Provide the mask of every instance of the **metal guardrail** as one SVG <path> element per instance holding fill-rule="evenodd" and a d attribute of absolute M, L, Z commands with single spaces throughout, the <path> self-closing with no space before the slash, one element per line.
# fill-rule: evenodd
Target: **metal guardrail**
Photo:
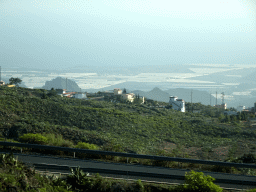
<path fill-rule="evenodd" d="M 25 148 L 29 148 L 46 149 L 51 150 L 66 151 L 73 152 L 75 158 L 75 152 L 92 154 L 105 155 L 118 156 L 136 158 L 148 159 L 164 161 L 171 161 L 187 163 L 204 164 L 211 165 L 226 166 L 233 167 L 248 168 L 252 168 L 256 169 L 256 164 L 252 164 L 234 163 L 226 162 L 212 161 L 200 160 L 183 158 L 169 157 L 159 156 L 145 155 L 129 153 L 111 152 L 107 151 L 91 150 L 74 148 L 62 147 L 51 146 L 34 144 L 15 143 L 11 142 L 4 142 L 0 141 L 0 145 L 9 146 L 21 147 L 21 153 L 22 151 L 22 147 Z"/>

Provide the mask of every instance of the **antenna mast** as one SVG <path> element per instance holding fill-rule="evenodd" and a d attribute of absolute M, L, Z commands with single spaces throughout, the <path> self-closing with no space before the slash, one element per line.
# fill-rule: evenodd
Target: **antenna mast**
<path fill-rule="evenodd" d="M 225 96 L 224 92 L 220 93 L 222 94 L 222 104 L 224 104 L 224 96 Z"/>

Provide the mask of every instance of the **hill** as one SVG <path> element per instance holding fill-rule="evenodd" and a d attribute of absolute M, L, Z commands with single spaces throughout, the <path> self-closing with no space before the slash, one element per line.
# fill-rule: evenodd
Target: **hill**
<path fill-rule="evenodd" d="M 183 113 L 170 109 L 161 109 L 153 108 L 147 105 L 137 105 L 130 103 L 115 103 L 103 101 L 83 100 L 67 98 L 56 96 L 42 97 L 50 92 L 46 90 L 20 88 L 16 89 L 0 87 L 0 104 L 1 108 L 0 125 L 2 135 L 12 138 L 17 138 L 25 133 L 41 133 L 45 132 L 49 133 L 60 134 L 66 139 L 72 140 L 75 144 L 80 141 L 96 144 L 104 148 L 111 146 L 111 150 L 132 151 L 139 153 L 155 153 L 154 151 L 159 150 L 159 147 L 168 142 L 181 146 L 217 146 L 230 144 L 238 140 L 255 140 L 255 132 L 241 129 L 240 125 L 224 126 L 213 121 L 203 114 Z"/>
<path fill-rule="evenodd" d="M 150 91 L 146 92 L 138 90 L 132 91 L 132 93 L 139 94 L 141 96 L 143 96 L 149 99 L 151 99 L 157 101 L 167 102 L 168 104 L 169 100 L 169 96 L 170 96 L 167 92 L 163 91 L 160 89 L 156 87 Z"/>
<path fill-rule="evenodd" d="M 152 90 L 148 92 L 140 91 L 141 90 L 130 91 L 141 96 L 143 96 L 149 99 L 153 99 L 153 100 L 165 102 L 169 102 L 169 97 L 172 96 L 176 96 L 180 99 L 186 100 L 184 101 L 187 102 L 191 102 L 191 90 L 189 89 L 181 89 L 183 88 L 172 89 L 166 90 L 164 91 L 156 87 Z M 192 102 L 195 103 L 201 103 L 205 105 L 210 105 L 210 97 L 212 105 L 214 105 L 216 100 L 216 98 L 212 96 L 206 91 L 193 90 L 192 98 Z M 222 102 L 221 101 L 219 98 L 218 103 Z"/>
<path fill-rule="evenodd" d="M 68 91 L 80 91 L 80 88 L 75 81 L 69 80 L 71 79 L 67 79 L 60 77 L 58 77 L 50 81 L 46 81 L 45 85 L 41 88 L 43 89 L 50 90 L 51 88 L 58 89 L 66 89 L 66 87 Z"/>
<path fill-rule="evenodd" d="M 210 101 L 211 99 L 211 104 L 212 106 L 215 105 L 216 98 L 209 94 L 207 91 L 193 90 L 179 88 L 175 89 L 171 89 L 164 91 L 171 95 L 175 96 L 179 96 L 177 97 L 184 100 L 187 102 L 191 102 L 191 92 L 192 90 L 192 102 L 195 103 L 202 103 L 204 105 L 210 105 Z M 220 104 L 221 100 L 219 98 L 218 103 L 219 104 Z"/>

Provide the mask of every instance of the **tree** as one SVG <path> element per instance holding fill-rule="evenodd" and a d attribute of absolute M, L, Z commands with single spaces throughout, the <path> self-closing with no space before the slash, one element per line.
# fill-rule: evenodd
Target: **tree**
<path fill-rule="evenodd" d="M 123 90 L 123 94 L 126 94 L 127 92 L 125 88 Z"/>
<path fill-rule="evenodd" d="M 55 88 L 51 88 L 51 89 L 47 94 L 47 96 L 52 97 L 52 96 L 56 96 L 57 95 L 57 91 L 55 90 L 53 89 Z"/>
<path fill-rule="evenodd" d="M 217 185 L 212 182 L 215 180 L 215 179 L 208 175 L 206 176 L 201 172 L 196 172 L 192 170 L 190 173 L 186 173 L 185 176 L 185 184 L 188 184 L 186 185 L 181 185 L 177 187 L 176 186 L 177 191 L 182 192 L 206 192 L 204 191 L 211 192 L 221 192 L 224 190 Z"/>
<path fill-rule="evenodd" d="M 18 78 L 13 78 L 12 76 L 9 80 L 9 81 L 11 85 L 15 84 L 16 87 L 17 85 L 17 88 L 22 81 L 22 80 Z"/>
<path fill-rule="evenodd" d="M 232 107 L 228 110 L 232 111 L 236 111 L 234 112 L 238 111 L 233 107 Z"/>

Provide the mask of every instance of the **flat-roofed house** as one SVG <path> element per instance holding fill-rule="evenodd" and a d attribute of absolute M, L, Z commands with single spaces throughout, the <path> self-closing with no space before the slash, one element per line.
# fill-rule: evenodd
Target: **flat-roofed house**
<path fill-rule="evenodd" d="M 237 107 L 237 111 L 241 112 L 241 111 L 245 110 L 245 106 L 241 106 L 243 105 Z"/>
<path fill-rule="evenodd" d="M 122 94 L 122 97 L 127 100 L 129 100 L 131 102 L 135 101 L 134 100 L 135 94 L 133 93 L 129 93 L 125 94 Z"/>
<path fill-rule="evenodd" d="M 227 109 L 227 105 L 228 104 L 224 103 L 219 105 L 214 105 L 214 107 L 223 109 Z"/>
<path fill-rule="evenodd" d="M 76 93 L 76 95 L 75 93 L 73 97 L 75 98 L 82 99 L 86 99 L 87 98 L 86 93 Z"/>
<path fill-rule="evenodd" d="M 122 90 L 118 88 L 115 88 L 114 91 L 114 95 L 121 95 L 122 94 Z"/>
<path fill-rule="evenodd" d="M 177 110 L 183 112 L 185 112 L 185 101 L 182 99 L 178 99 L 178 97 L 176 96 L 170 96 L 169 104 L 172 105 L 172 109 Z"/>
<path fill-rule="evenodd" d="M 5 84 L 5 82 L 4 81 L 0 81 L 0 86 L 6 85 Z"/>

